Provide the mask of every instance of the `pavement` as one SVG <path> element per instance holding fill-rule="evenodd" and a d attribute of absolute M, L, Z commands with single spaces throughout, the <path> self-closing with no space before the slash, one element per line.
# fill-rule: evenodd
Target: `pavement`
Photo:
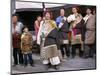
<path fill-rule="evenodd" d="M 14 67 L 12 65 L 12 74 L 18 74 L 19 75 L 21 73 L 31 73 L 46 72 L 61 71 L 69 71 L 78 70 L 82 70 L 95 69 L 96 67 L 96 62 L 95 58 L 89 58 L 87 59 L 81 58 L 77 56 L 74 58 L 68 57 L 70 58 L 65 57 L 63 62 L 61 64 L 59 70 L 56 70 L 52 68 L 47 69 L 49 70 L 45 69 L 45 66 L 43 65 L 41 59 L 40 61 L 40 57 L 39 54 L 33 54 L 32 56 L 34 61 L 34 65 L 36 66 L 33 67 L 29 65 L 26 67 L 25 67 L 22 65 L 18 65 Z M 12 62 L 13 64 L 13 61 Z"/>

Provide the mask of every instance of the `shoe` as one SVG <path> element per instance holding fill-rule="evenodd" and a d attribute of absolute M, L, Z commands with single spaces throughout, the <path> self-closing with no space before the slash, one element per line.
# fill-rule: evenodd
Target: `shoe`
<path fill-rule="evenodd" d="M 83 56 L 84 60 L 85 59 L 89 58 L 89 56 Z"/>
<path fill-rule="evenodd" d="M 51 69 L 51 64 L 47 64 L 46 66 L 45 64 L 45 68 L 47 71 L 50 67 Z"/>
<path fill-rule="evenodd" d="M 15 67 L 18 66 L 16 65 L 18 64 L 15 64 L 11 66 Z"/>
<path fill-rule="evenodd" d="M 24 67 L 27 67 L 27 65 L 24 65 Z"/>
<path fill-rule="evenodd" d="M 58 70 L 60 69 L 59 65 L 54 66 L 55 69 Z"/>
<path fill-rule="evenodd" d="M 32 65 L 31 63 L 30 66 L 34 67 L 33 63 Z"/>
<path fill-rule="evenodd" d="M 76 58 L 74 57 L 76 56 L 72 56 L 72 59 Z"/>

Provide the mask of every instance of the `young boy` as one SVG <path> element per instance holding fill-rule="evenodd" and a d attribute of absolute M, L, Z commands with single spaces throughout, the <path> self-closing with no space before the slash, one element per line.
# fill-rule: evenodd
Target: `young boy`
<path fill-rule="evenodd" d="M 22 33 L 21 40 L 21 48 L 24 58 L 24 63 L 25 67 L 26 67 L 28 63 L 28 58 L 29 60 L 29 62 L 32 67 L 33 65 L 32 52 L 32 41 L 33 43 L 32 35 L 29 31 L 27 27 L 25 27 L 23 31 L 25 32 Z"/>

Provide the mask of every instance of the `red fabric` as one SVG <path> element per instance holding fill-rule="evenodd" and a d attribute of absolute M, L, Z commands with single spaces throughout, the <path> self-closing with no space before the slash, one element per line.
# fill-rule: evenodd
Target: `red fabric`
<path fill-rule="evenodd" d="M 35 22 L 35 34 L 37 39 L 38 30 L 39 32 L 39 27 L 37 27 L 40 26 L 40 22 L 37 21 Z M 37 24 L 36 23 L 37 22 Z M 38 26 L 37 25 L 38 24 Z"/>
<path fill-rule="evenodd" d="M 13 48 L 20 48 L 20 44 L 21 38 L 20 34 L 16 33 L 15 32 L 12 36 L 13 41 L 12 39 Z"/>
<path fill-rule="evenodd" d="M 68 32 L 68 40 L 71 41 L 71 32 Z"/>

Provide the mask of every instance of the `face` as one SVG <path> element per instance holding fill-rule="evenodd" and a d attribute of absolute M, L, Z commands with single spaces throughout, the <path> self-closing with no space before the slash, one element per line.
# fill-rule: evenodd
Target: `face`
<path fill-rule="evenodd" d="M 28 28 L 24 28 L 24 32 L 28 32 Z"/>
<path fill-rule="evenodd" d="M 95 16 L 96 13 L 94 9 L 93 13 Z"/>
<path fill-rule="evenodd" d="M 65 12 L 64 9 L 61 9 L 60 11 L 60 15 L 63 16 L 64 16 Z"/>
<path fill-rule="evenodd" d="M 36 19 L 39 21 L 43 20 L 42 19 L 40 16 Z"/>
<path fill-rule="evenodd" d="M 45 15 L 45 17 L 48 21 L 49 20 L 51 16 L 50 17 L 50 13 L 47 12 Z"/>
<path fill-rule="evenodd" d="M 88 8 L 86 11 L 87 14 L 90 14 L 91 12 L 90 8 L 89 10 Z"/>
<path fill-rule="evenodd" d="M 72 12 L 75 13 L 77 13 L 77 9 L 76 8 L 72 8 Z"/>
<path fill-rule="evenodd" d="M 12 22 L 15 23 L 19 20 L 18 19 L 17 16 L 13 16 L 12 18 Z"/>

